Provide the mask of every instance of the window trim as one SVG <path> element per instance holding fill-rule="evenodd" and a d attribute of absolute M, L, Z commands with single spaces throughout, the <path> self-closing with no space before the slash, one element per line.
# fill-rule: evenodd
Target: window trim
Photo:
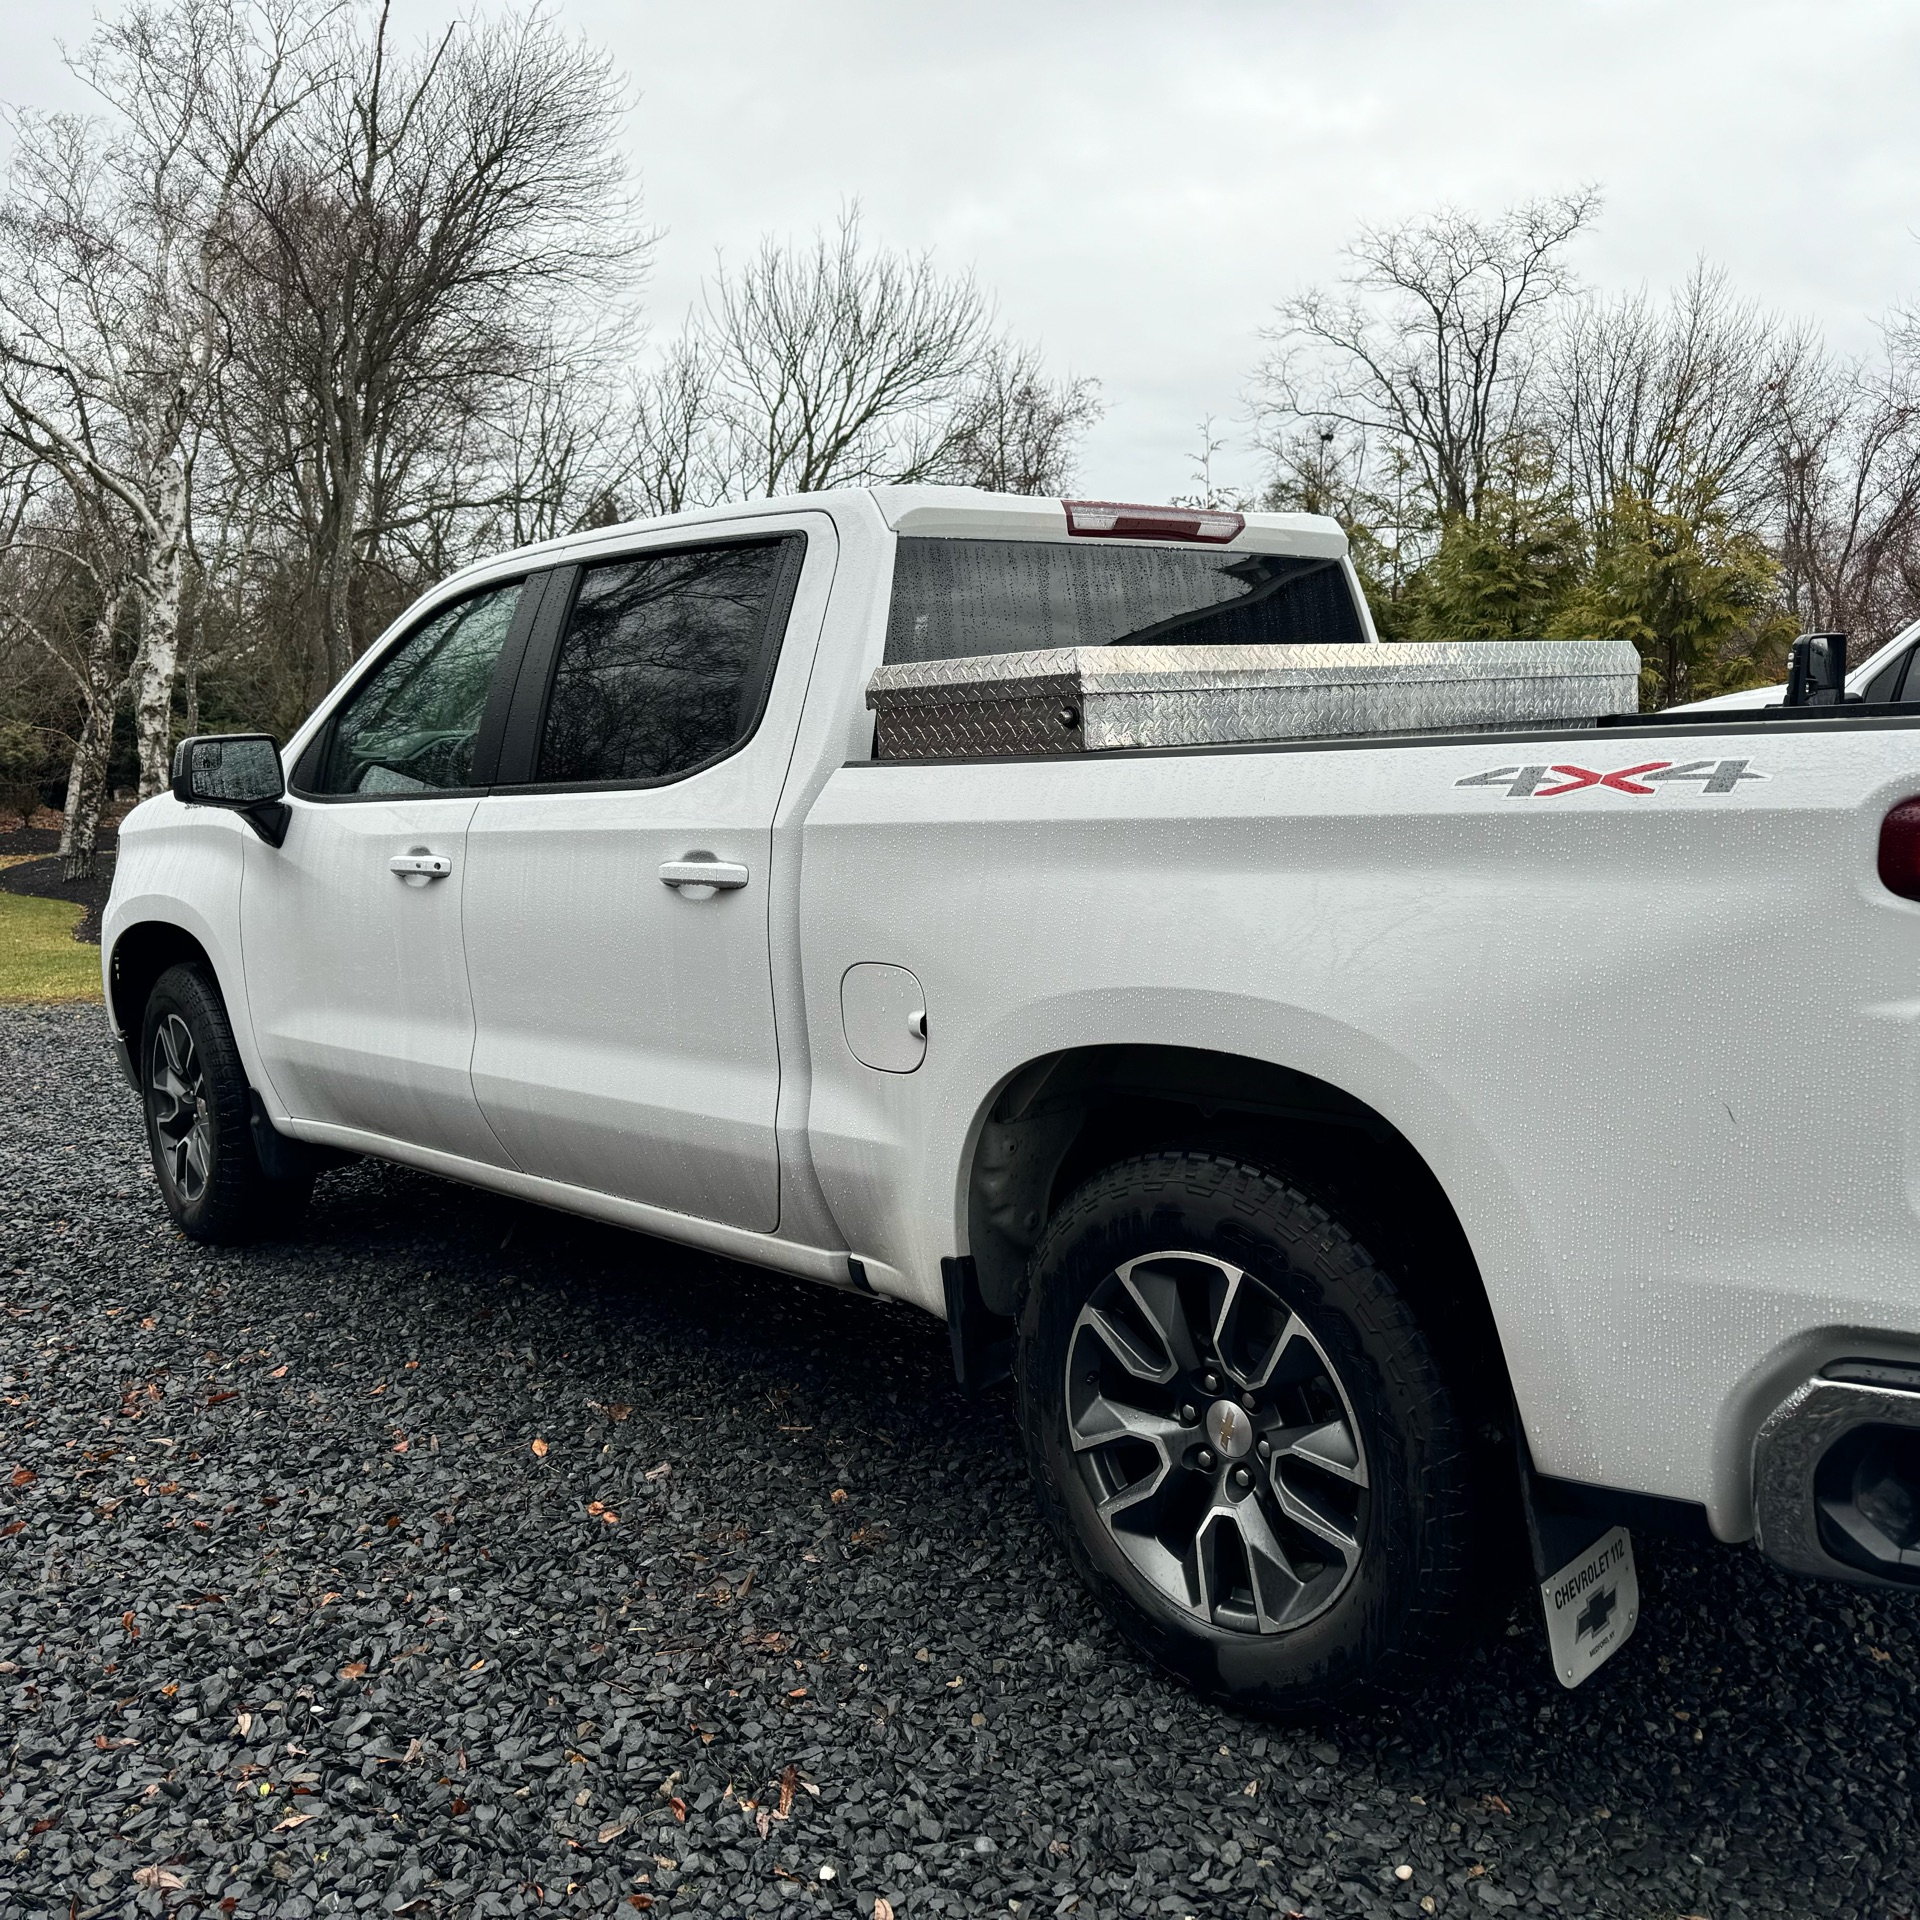
<path fill-rule="evenodd" d="M 493 578 L 433 603 L 376 655 L 338 700 L 302 750 L 287 780 L 291 796 L 319 805 L 407 802 L 479 797 L 489 791 L 497 770 L 508 716 L 508 701 L 538 618 L 558 569 Z M 475 782 L 460 787 L 432 788 L 416 793 L 329 793 L 314 790 L 309 783 L 318 779 L 330 753 L 339 722 L 388 661 L 449 609 L 516 585 L 522 594 L 492 673 L 488 696 L 475 737 L 473 767 Z"/>
<path fill-rule="evenodd" d="M 756 738 L 769 704 L 809 544 L 805 527 L 778 527 L 770 529 L 745 528 L 719 537 L 689 538 L 602 555 L 554 571 L 554 585 L 543 597 L 538 625 L 531 630 L 518 671 L 491 792 L 498 797 L 585 792 L 643 791 L 675 785 L 735 756 Z M 759 683 L 754 706 L 746 726 L 725 749 L 675 773 L 638 779 L 547 782 L 532 780 L 556 677 L 561 645 L 586 570 L 727 547 L 778 545 L 782 555 L 757 645 Z"/>

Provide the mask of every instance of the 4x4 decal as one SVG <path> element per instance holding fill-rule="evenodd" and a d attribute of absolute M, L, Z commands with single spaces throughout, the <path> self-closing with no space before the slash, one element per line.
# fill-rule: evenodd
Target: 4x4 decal
<path fill-rule="evenodd" d="M 1740 782 L 1771 777 L 1752 770 L 1745 758 L 1693 761 L 1682 763 L 1657 760 L 1607 772 L 1564 763 L 1502 767 L 1456 780 L 1456 787 L 1503 787 L 1508 797 L 1550 797 L 1594 789 L 1607 789 L 1628 795 L 1652 795 L 1660 783 L 1698 781 L 1701 794 L 1732 794 Z"/>

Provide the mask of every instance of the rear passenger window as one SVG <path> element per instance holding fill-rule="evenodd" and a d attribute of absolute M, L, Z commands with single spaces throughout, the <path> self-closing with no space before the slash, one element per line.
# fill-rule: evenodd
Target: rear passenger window
<path fill-rule="evenodd" d="M 800 542 L 788 538 L 644 555 L 584 570 L 558 651 L 534 777 L 540 783 L 656 782 L 679 778 L 734 751 L 756 728 L 768 688 Z"/>

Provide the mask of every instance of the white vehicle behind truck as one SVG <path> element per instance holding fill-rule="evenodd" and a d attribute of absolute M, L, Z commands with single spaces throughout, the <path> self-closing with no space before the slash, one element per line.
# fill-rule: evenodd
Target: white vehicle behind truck
<path fill-rule="evenodd" d="M 1087 714 L 1059 701 L 1064 743 L 877 755 L 872 689 L 983 656 L 1181 644 L 1347 650 L 1377 645 L 1337 526 L 1297 515 L 1217 515 L 901 487 L 755 503 L 572 537 L 467 568 L 383 635 L 284 747 L 256 735 L 184 743 L 173 789 L 128 817 L 103 937 L 110 1024 L 142 1098 L 161 1191 L 185 1232 L 226 1242 L 287 1220 L 328 1156 L 367 1154 L 943 1315 L 964 1384 L 1013 1373 L 1041 1503 L 1090 1588 L 1139 1646 L 1198 1686 L 1259 1708 L 1408 1688 L 1484 1607 L 1524 1520 L 1562 1680 L 1578 1681 L 1633 1625 L 1631 1528 L 1703 1528 L 1807 1573 L 1920 1585 L 1920 705 L 1903 704 L 1904 639 L 1819 704 L 1086 751 Z"/>

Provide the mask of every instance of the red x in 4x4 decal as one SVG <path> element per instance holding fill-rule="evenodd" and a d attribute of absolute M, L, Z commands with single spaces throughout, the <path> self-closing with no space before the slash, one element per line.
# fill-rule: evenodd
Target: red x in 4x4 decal
<path fill-rule="evenodd" d="M 1658 771 L 1672 765 L 1667 761 L 1655 761 L 1604 773 L 1569 764 L 1555 764 L 1550 771 L 1566 778 L 1563 784 L 1536 789 L 1536 797 L 1550 797 L 1596 786 L 1609 788 L 1626 793 L 1644 795 L 1654 792 L 1654 787 L 1639 783 L 1635 776 Z"/>

